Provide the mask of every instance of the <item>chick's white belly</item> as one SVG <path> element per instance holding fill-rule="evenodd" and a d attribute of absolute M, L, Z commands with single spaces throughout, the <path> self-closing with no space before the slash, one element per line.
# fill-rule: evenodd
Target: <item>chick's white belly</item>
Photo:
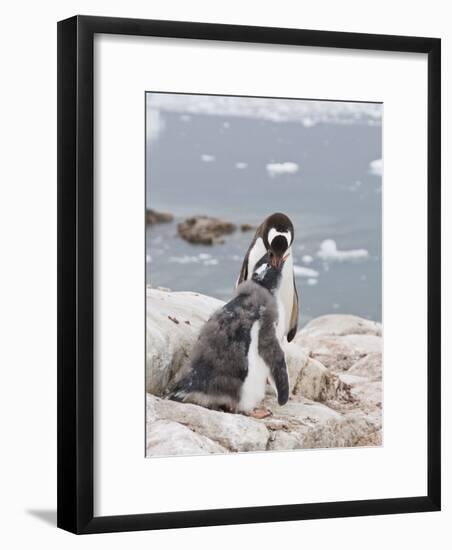
<path fill-rule="evenodd" d="M 242 386 L 240 396 L 239 409 L 244 412 L 249 412 L 259 405 L 265 395 L 266 382 L 270 372 L 269 368 L 258 352 L 258 346 L 260 322 L 256 321 L 253 325 L 251 331 L 251 339 L 248 354 L 248 371 L 247 376 Z"/>

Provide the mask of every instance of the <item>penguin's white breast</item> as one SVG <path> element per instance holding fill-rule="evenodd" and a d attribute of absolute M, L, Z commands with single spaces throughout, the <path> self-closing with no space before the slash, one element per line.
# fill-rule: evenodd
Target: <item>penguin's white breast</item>
<path fill-rule="evenodd" d="M 244 412 L 248 412 L 254 409 L 262 400 L 265 396 L 266 381 L 270 373 L 270 369 L 259 354 L 258 349 L 260 322 L 255 320 L 251 330 L 251 337 L 248 355 L 248 372 L 241 389 L 239 409 Z"/>
<path fill-rule="evenodd" d="M 251 279 L 254 269 L 254 268 L 257 263 L 267 252 L 262 238 L 260 236 L 255 242 L 253 246 L 250 251 L 248 258 L 248 272 L 247 279 Z"/>
<path fill-rule="evenodd" d="M 278 305 L 278 312 L 279 316 L 278 321 L 278 336 L 287 334 L 289 327 L 292 311 L 294 296 L 293 267 L 293 262 L 291 248 L 287 249 L 289 255 L 284 264 L 282 272 L 281 282 L 276 293 L 276 297 Z"/>

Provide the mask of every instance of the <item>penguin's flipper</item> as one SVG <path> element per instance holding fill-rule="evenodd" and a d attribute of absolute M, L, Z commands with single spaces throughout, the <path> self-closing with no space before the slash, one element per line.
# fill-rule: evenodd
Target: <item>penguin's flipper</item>
<path fill-rule="evenodd" d="M 259 354 L 268 366 L 270 370 L 270 373 L 277 391 L 279 405 L 284 405 L 289 400 L 289 382 L 286 362 L 284 354 L 276 334 L 274 323 L 270 320 L 263 319 L 259 335 L 259 341 L 258 348 Z"/>
<path fill-rule="evenodd" d="M 235 288 L 240 284 L 248 279 L 248 265 L 249 255 L 251 247 L 251 244 L 250 247 L 247 252 L 243 261 L 240 272 L 239 276 L 236 283 Z"/>
<path fill-rule="evenodd" d="M 295 282 L 295 277 L 294 280 L 294 291 L 292 309 L 290 321 L 289 326 L 289 330 L 287 336 L 287 341 L 290 342 L 292 341 L 296 334 L 298 329 L 299 305 L 298 296 L 297 290 Z"/>
<path fill-rule="evenodd" d="M 235 286 L 237 288 L 238 285 L 244 281 L 248 280 L 248 278 L 251 278 L 252 273 L 248 273 L 248 268 L 249 256 L 259 234 L 262 229 L 263 223 L 257 229 L 251 242 L 249 246 L 243 261 L 240 273 Z"/>

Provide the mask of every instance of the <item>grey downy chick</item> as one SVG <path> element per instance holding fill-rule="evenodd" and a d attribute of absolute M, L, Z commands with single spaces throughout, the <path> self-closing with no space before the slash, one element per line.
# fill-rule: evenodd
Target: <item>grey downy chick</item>
<path fill-rule="evenodd" d="M 235 297 L 212 316 L 203 327 L 192 352 L 188 373 L 180 379 L 170 391 L 168 397 L 173 400 L 200 405 L 211 409 L 252 414 L 264 397 L 267 378 L 269 378 L 277 392 L 279 405 L 283 405 L 288 401 L 289 393 L 288 377 L 284 354 L 277 336 L 275 328 L 278 320 L 278 308 L 274 295 L 281 281 L 282 263 L 276 266 L 272 264 L 271 259 L 267 253 L 256 264 L 251 280 L 242 283 L 238 286 Z M 262 409 L 252 415 L 261 418 L 271 413 Z"/>

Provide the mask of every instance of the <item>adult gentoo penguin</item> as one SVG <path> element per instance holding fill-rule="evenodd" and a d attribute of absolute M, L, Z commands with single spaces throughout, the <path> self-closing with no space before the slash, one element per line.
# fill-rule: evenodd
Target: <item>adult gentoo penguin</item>
<path fill-rule="evenodd" d="M 275 294 L 278 305 L 285 312 L 279 316 L 278 333 L 281 339 L 285 336 L 289 342 L 293 339 L 297 331 L 299 310 L 298 305 L 298 297 L 293 270 L 292 246 L 294 238 L 294 227 L 289 217 L 282 213 L 274 213 L 265 219 L 257 229 L 243 262 L 237 285 L 249 279 L 252 275 L 256 264 L 264 254 L 268 253 L 273 265 L 277 267 L 283 265 L 281 283 Z"/>
<path fill-rule="evenodd" d="M 191 354 L 189 371 L 170 389 L 168 398 L 178 401 L 197 404 L 212 409 L 245 413 L 260 419 L 272 413 L 265 408 L 257 408 L 265 395 L 266 383 L 268 377 L 276 390 L 279 405 L 287 403 L 289 392 L 289 383 L 284 354 L 277 336 L 275 326 L 278 320 L 278 309 L 274 295 L 280 284 L 284 261 L 274 265 L 266 254 L 257 264 L 250 281 L 246 281 L 239 285 L 235 297 L 212 316 L 203 327 Z"/>

